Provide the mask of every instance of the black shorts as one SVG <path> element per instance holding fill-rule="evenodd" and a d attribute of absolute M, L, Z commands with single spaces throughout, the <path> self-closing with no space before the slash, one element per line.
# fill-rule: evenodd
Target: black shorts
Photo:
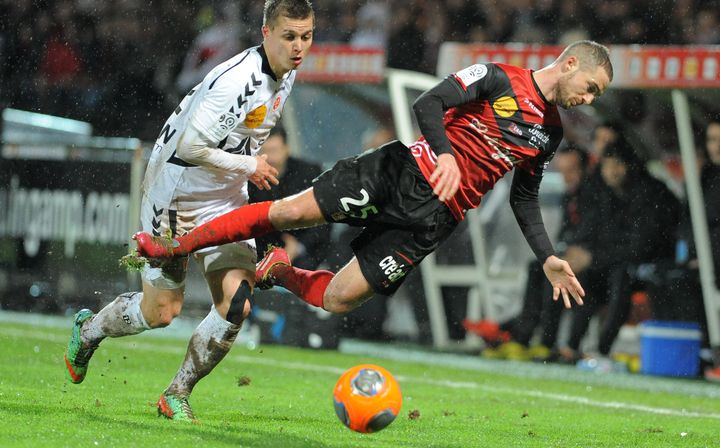
<path fill-rule="evenodd" d="M 351 244 L 365 278 L 377 294 L 390 295 L 396 291 L 408 273 L 445 240 L 458 224 L 447 206 L 439 201 L 413 159 L 409 149 L 397 140 L 369 151 L 358 156 L 341 160 L 313 181 L 314 194 L 326 220 L 365 228 Z"/>

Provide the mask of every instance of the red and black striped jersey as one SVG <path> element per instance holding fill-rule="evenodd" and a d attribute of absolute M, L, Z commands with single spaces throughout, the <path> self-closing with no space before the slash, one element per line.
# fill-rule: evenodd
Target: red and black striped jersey
<path fill-rule="evenodd" d="M 544 170 L 560 142 L 563 134 L 560 116 L 556 106 L 547 101 L 532 77 L 532 70 L 496 63 L 473 65 L 450 76 L 429 93 L 435 91 L 447 109 L 444 115 L 444 129 L 462 175 L 460 187 L 454 197 L 446 203 L 457 219 L 462 220 L 466 211 L 479 206 L 483 195 L 493 187 L 497 181 L 514 168 L 521 170 L 527 175 L 516 176 L 516 181 L 527 183 L 518 187 L 536 193 Z M 434 139 L 427 132 L 428 126 L 423 137 L 409 147 L 428 182 L 436 164 L 437 154 L 448 151 L 442 148 L 444 138 Z"/>

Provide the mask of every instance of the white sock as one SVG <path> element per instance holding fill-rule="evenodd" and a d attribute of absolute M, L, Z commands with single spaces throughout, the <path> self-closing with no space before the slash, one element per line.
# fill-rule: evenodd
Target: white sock
<path fill-rule="evenodd" d="M 116 337 L 137 334 L 150 328 L 147 323 L 141 311 L 140 306 L 143 296 L 143 292 L 128 292 L 120 295 L 112 302 L 106 306 L 94 316 L 86 323 L 82 326 L 81 335 L 83 341 L 96 346 L 100 341 L 106 337 Z"/>
<path fill-rule="evenodd" d="M 233 344 L 241 327 L 222 318 L 213 306 L 206 317 L 195 330 L 190 340 L 185 358 L 175 377 L 165 392 L 183 396 L 188 396 L 198 381 L 211 372 L 214 367 L 222 360 L 229 351 Z"/>

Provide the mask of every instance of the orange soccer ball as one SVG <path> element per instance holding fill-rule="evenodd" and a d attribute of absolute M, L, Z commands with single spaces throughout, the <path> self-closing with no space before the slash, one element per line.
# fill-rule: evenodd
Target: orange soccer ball
<path fill-rule="evenodd" d="M 347 427 L 354 431 L 365 433 L 379 431 L 388 426 L 396 417 L 400 411 L 402 403 L 402 395 L 398 384 L 394 377 L 385 369 L 379 366 L 370 364 L 363 364 L 351 368 L 344 373 L 337 382 L 333 392 L 335 410 L 338 417 Z"/>

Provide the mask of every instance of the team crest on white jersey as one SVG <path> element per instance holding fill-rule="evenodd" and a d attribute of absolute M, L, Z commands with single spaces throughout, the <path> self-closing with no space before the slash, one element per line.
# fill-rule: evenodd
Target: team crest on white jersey
<path fill-rule="evenodd" d="M 244 123 L 247 128 L 253 129 L 259 127 L 263 122 L 267 114 L 267 108 L 265 105 L 261 105 L 261 106 L 249 112 L 246 117 Z"/>

